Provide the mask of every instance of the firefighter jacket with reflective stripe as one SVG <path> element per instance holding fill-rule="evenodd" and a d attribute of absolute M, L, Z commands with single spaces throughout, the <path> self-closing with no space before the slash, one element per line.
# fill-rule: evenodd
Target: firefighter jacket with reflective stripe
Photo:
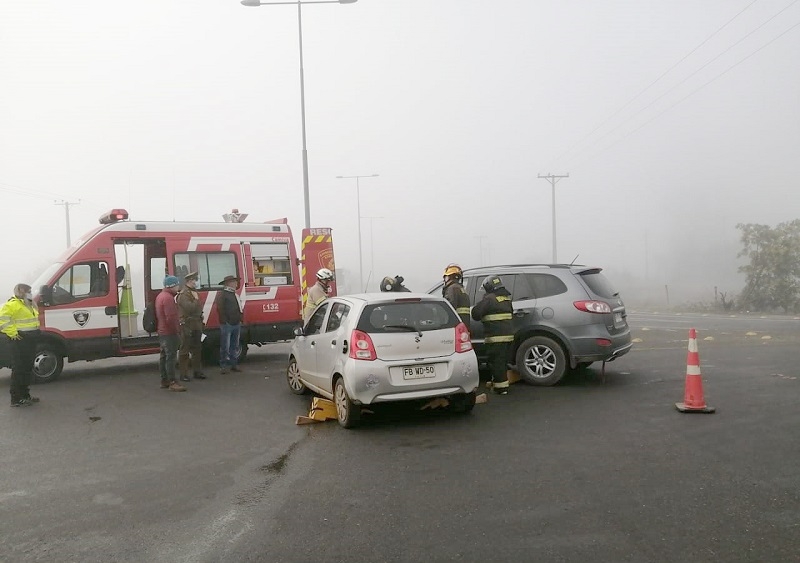
<path fill-rule="evenodd" d="M 473 307 L 471 315 L 473 319 L 481 321 L 484 327 L 485 335 L 485 343 L 512 342 L 514 337 L 513 318 L 513 307 L 511 297 L 507 290 L 502 288 L 492 293 L 487 293 L 481 301 Z"/>
<path fill-rule="evenodd" d="M 303 311 L 303 322 L 307 321 L 311 314 L 318 304 L 319 304 L 327 298 L 327 291 L 320 282 L 316 282 L 312 287 L 308 289 L 306 304 Z"/>
<path fill-rule="evenodd" d="M 35 330 L 39 329 L 38 310 L 34 305 L 26 303 L 23 299 L 12 297 L 0 309 L 0 331 L 12 338 L 16 337 L 19 332 Z"/>
<path fill-rule="evenodd" d="M 470 300 L 463 286 L 454 280 L 445 284 L 443 288 L 443 296 L 454 308 L 464 324 L 469 330 L 470 324 Z"/>

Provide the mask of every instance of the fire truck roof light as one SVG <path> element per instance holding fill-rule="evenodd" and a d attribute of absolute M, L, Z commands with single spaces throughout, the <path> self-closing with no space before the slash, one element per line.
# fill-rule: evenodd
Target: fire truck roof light
<path fill-rule="evenodd" d="M 128 212 L 123 209 L 113 209 L 100 217 L 99 220 L 100 224 L 111 224 L 128 219 Z"/>

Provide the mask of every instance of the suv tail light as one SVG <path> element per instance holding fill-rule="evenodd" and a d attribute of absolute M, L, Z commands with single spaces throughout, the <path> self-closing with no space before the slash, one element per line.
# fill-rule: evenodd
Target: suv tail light
<path fill-rule="evenodd" d="M 368 334 L 359 330 L 353 330 L 351 334 L 351 338 L 349 350 L 349 357 L 354 359 L 372 361 L 377 359 L 377 354 L 371 338 Z"/>
<path fill-rule="evenodd" d="M 590 313 L 607 314 L 612 313 L 611 307 L 606 302 L 594 300 L 584 300 L 580 301 L 576 301 L 572 304 L 579 310 Z"/>
<path fill-rule="evenodd" d="M 465 324 L 462 322 L 455 327 L 455 352 L 460 353 L 467 352 L 473 349 L 471 338 L 469 331 Z"/>

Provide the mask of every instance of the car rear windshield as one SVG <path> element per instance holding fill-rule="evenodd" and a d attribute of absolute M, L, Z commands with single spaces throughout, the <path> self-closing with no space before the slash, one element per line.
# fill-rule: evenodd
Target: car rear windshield
<path fill-rule="evenodd" d="M 419 331 L 423 332 L 455 327 L 461 321 L 447 303 L 440 301 L 420 301 L 400 301 L 368 305 L 363 311 L 356 329 L 369 333 L 387 333 L 409 331 Z"/>
<path fill-rule="evenodd" d="M 616 292 L 607 278 L 603 274 L 596 270 L 580 273 L 582 279 L 594 294 L 600 297 L 610 299 L 618 296 L 618 292 Z"/>

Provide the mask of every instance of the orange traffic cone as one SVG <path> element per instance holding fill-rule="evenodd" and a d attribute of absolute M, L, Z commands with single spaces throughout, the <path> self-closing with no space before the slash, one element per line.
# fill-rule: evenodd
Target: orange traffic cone
<path fill-rule="evenodd" d="M 714 413 L 715 409 L 706 405 L 704 398 L 701 373 L 699 362 L 699 356 L 696 338 L 696 332 L 693 327 L 689 332 L 689 338 L 687 360 L 687 370 L 685 382 L 684 403 L 676 403 L 676 408 L 681 412 Z"/>

